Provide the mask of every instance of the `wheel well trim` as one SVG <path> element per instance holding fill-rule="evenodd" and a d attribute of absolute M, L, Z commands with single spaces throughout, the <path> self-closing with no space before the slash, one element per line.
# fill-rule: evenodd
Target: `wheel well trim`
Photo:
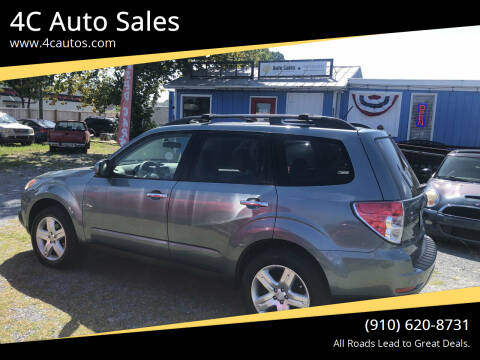
<path fill-rule="evenodd" d="M 236 283 L 240 282 L 243 270 L 244 269 L 248 259 L 254 255 L 254 250 L 258 249 L 259 253 L 270 249 L 289 248 L 309 258 L 314 263 L 318 270 L 322 273 L 327 284 L 330 288 L 330 283 L 329 283 L 326 270 L 324 266 L 312 252 L 312 251 L 303 246 L 288 240 L 277 238 L 272 238 L 268 239 L 264 239 L 256 241 L 248 245 L 241 253 L 236 264 L 234 274 L 234 280 Z"/>
<path fill-rule="evenodd" d="M 44 193 L 36 199 L 31 205 L 26 213 L 27 227 L 28 232 L 31 233 L 34 220 L 36 215 L 43 210 L 49 207 L 53 206 L 57 206 L 63 209 L 67 214 L 72 222 L 76 234 L 79 241 L 82 237 L 79 235 L 83 235 L 83 229 L 81 223 L 77 223 L 77 222 L 74 216 L 74 210 L 59 196 L 55 194 L 51 193 L 48 194 Z"/>

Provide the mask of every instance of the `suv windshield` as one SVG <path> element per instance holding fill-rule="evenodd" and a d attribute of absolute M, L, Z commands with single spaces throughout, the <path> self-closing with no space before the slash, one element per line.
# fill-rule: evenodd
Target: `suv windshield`
<path fill-rule="evenodd" d="M 0 112 L 0 123 L 17 123 L 17 122 L 14 117 L 13 117 L 10 115 L 9 114 Z"/>
<path fill-rule="evenodd" d="M 480 157 L 452 156 L 447 156 L 447 157 L 438 171 L 436 178 L 460 181 L 473 182 L 480 182 Z"/>

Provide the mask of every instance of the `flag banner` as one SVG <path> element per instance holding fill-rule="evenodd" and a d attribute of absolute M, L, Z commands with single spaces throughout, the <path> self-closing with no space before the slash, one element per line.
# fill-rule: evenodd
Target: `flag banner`
<path fill-rule="evenodd" d="M 134 66 L 130 65 L 126 67 L 124 78 L 124 82 L 121 101 L 120 111 L 120 115 L 118 123 L 117 134 L 116 138 L 119 145 L 123 147 L 125 145 L 129 143 L 130 130 L 131 112 L 132 96 L 133 74 L 133 67 Z"/>
<path fill-rule="evenodd" d="M 361 91 L 356 91 L 352 90 L 349 100 L 348 108 L 351 109 L 346 120 L 353 123 L 360 123 L 375 129 L 380 126 L 392 136 L 397 138 L 399 129 L 402 93 L 398 92 Z"/>

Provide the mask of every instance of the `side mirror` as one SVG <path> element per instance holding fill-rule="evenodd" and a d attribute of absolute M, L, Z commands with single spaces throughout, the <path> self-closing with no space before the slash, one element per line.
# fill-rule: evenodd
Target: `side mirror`
<path fill-rule="evenodd" d="M 419 171 L 420 179 L 419 179 L 421 183 L 428 181 L 432 175 L 433 174 L 433 170 L 430 168 L 424 168 Z"/>
<path fill-rule="evenodd" d="M 104 159 L 99 161 L 94 165 L 94 171 L 96 176 L 99 177 L 106 177 L 110 176 L 110 160 L 108 159 Z"/>
<path fill-rule="evenodd" d="M 420 170 L 420 173 L 423 175 L 431 177 L 430 176 L 432 175 L 433 171 L 431 168 L 424 168 Z"/>

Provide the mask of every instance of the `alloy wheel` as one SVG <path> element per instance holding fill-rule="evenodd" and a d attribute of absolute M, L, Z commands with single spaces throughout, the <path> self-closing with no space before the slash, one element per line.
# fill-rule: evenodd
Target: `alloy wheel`
<path fill-rule="evenodd" d="M 39 252 L 44 258 L 50 261 L 57 261 L 64 255 L 66 244 L 66 234 L 63 226 L 58 219 L 50 216 L 42 219 L 38 224 L 36 234 L 36 241 Z"/>
<path fill-rule="evenodd" d="M 309 307 L 310 303 L 310 296 L 306 284 L 296 272 L 286 266 L 280 265 L 269 265 L 259 270 L 253 279 L 251 286 L 251 295 L 254 307 L 260 313 L 264 312 L 277 311 Z"/>

